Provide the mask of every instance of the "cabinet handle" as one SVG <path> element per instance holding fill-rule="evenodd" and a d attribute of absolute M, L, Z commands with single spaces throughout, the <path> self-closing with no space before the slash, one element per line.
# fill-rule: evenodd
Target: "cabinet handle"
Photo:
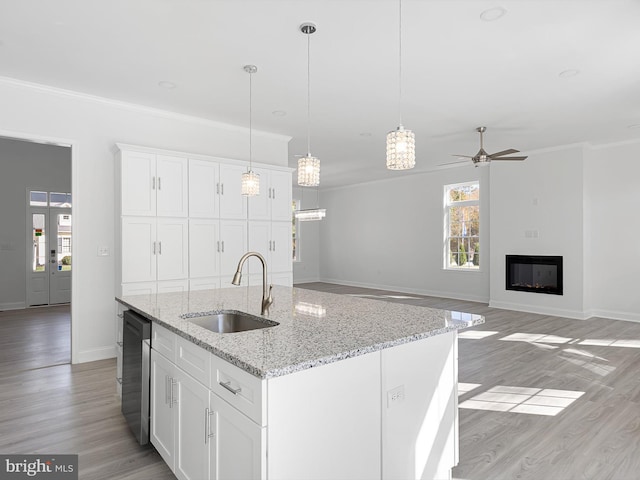
<path fill-rule="evenodd" d="M 154 240 L 153 245 L 153 255 L 156 255 L 156 243 Z"/>
<path fill-rule="evenodd" d="M 222 250 L 221 250 L 223 254 L 224 252 L 224 241 L 222 241 L 221 244 Z"/>
<path fill-rule="evenodd" d="M 273 250 L 275 253 L 276 249 L 276 242 L 274 239 L 273 244 Z"/>
<path fill-rule="evenodd" d="M 161 177 L 158 177 L 158 181 L 157 179 L 158 185 L 158 190 L 161 190 Z"/>
<path fill-rule="evenodd" d="M 235 395 L 236 395 L 241 392 L 241 387 L 239 387 L 236 389 L 235 390 L 232 386 L 231 388 L 231 381 L 226 381 L 228 382 L 219 382 L 219 386 L 220 384 L 221 386 Z"/>
<path fill-rule="evenodd" d="M 217 241 L 217 252 L 220 252 L 220 241 Z"/>
<path fill-rule="evenodd" d="M 156 188 L 156 177 L 154 177 L 156 176 L 152 177 L 152 190 L 155 190 Z"/>
<path fill-rule="evenodd" d="M 273 188 L 272 199 L 274 199 L 275 201 L 276 197 L 276 192 L 275 188 Z"/>
<path fill-rule="evenodd" d="M 165 377 L 165 404 L 169 404 L 170 406 L 169 382 L 170 378 L 167 374 Z"/>
<path fill-rule="evenodd" d="M 162 254 L 162 250 L 161 246 L 162 244 L 160 240 L 158 243 L 159 247 L 158 248 L 158 253 L 161 254 Z"/>
<path fill-rule="evenodd" d="M 205 410 L 205 445 L 207 444 L 209 439 L 212 438 L 216 436 L 216 428 L 214 428 L 214 431 L 215 432 L 211 433 L 211 417 L 215 415 L 216 413 L 215 411 L 211 410 L 207 407 Z"/>
<path fill-rule="evenodd" d="M 220 189 L 221 195 L 224 195 L 224 185 L 222 182 L 220 185 Z"/>
<path fill-rule="evenodd" d="M 271 188 L 269 188 L 268 191 L 268 198 L 271 198 Z"/>
<path fill-rule="evenodd" d="M 218 194 L 219 196 L 220 192 L 220 183 L 216 183 L 216 194 Z"/>
<path fill-rule="evenodd" d="M 268 250 L 271 251 L 271 241 L 269 241 L 268 244 Z"/>
<path fill-rule="evenodd" d="M 171 409 L 172 407 L 178 403 L 178 401 L 174 396 L 174 389 L 173 387 L 177 385 L 177 380 L 171 377 L 170 382 L 170 403 L 169 405 Z"/>

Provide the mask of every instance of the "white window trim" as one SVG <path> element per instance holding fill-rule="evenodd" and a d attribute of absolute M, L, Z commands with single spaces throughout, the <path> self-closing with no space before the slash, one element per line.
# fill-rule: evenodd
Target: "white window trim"
<path fill-rule="evenodd" d="M 449 203 L 448 194 L 451 189 L 468 186 L 472 186 L 477 185 L 481 192 L 481 183 L 479 179 L 473 181 L 449 184 L 443 185 L 443 219 L 444 223 L 443 228 L 443 270 L 450 272 L 458 272 L 479 273 L 483 271 L 483 267 L 485 260 L 481 260 L 480 264 L 478 268 L 474 268 L 455 266 L 451 266 L 449 262 L 450 255 L 449 248 L 449 210 L 452 205 Z M 480 233 L 483 230 L 482 223 L 481 196 L 478 200 L 468 200 L 455 202 L 455 206 L 478 206 L 479 210 L 480 228 Z M 482 237 L 479 234 L 479 239 Z"/>

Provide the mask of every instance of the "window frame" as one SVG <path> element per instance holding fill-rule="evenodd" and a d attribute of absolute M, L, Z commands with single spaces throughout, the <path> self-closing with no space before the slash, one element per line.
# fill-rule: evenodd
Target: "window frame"
<path fill-rule="evenodd" d="M 459 266 L 453 266 L 450 261 L 451 255 L 450 247 L 451 243 L 450 238 L 465 238 L 463 237 L 453 237 L 449 235 L 451 230 L 450 223 L 451 218 L 450 211 L 452 207 L 457 207 L 476 206 L 478 209 L 478 233 L 477 238 L 479 244 L 481 239 L 482 224 L 481 201 L 481 184 L 480 180 L 472 180 L 472 181 L 449 184 L 444 185 L 443 194 L 443 269 L 447 271 L 466 272 L 481 272 L 484 260 L 480 259 L 480 263 L 477 267 Z M 463 187 L 471 187 L 476 185 L 478 192 L 478 199 L 457 201 L 453 202 L 450 201 L 450 191 Z"/>

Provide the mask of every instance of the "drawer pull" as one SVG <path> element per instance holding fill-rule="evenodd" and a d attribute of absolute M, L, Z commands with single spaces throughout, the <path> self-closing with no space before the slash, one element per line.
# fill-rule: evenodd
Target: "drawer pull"
<path fill-rule="evenodd" d="M 241 387 L 239 387 L 236 389 L 235 390 L 232 386 L 231 388 L 231 381 L 227 381 L 229 382 L 219 382 L 219 383 L 222 387 L 226 389 L 235 395 L 236 395 L 241 392 Z"/>

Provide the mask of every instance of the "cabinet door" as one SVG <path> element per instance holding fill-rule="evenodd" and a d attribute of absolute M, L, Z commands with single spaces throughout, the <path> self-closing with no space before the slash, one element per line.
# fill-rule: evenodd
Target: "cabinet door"
<path fill-rule="evenodd" d="M 148 217 L 123 217 L 122 222 L 121 249 L 122 251 L 122 283 L 152 281 L 156 281 L 156 256 L 154 252 L 156 245 L 156 219 Z"/>
<path fill-rule="evenodd" d="M 217 218 L 219 215 L 218 191 L 219 185 L 219 167 L 218 163 L 199 160 L 189 159 L 189 217 L 196 218 Z"/>
<path fill-rule="evenodd" d="M 246 253 L 247 247 L 247 222 L 243 220 L 222 220 L 220 223 L 220 257 L 221 275 L 233 275 L 236 271 L 239 260 Z"/>
<path fill-rule="evenodd" d="M 256 168 L 255 167 L 254 172 L 260 175 L 260 194 L 256 196 L 247 197 L 248 207 L 248 218 L 251 220 L 270 220 L 271 216 L 271 197 L 270 174 L 269 170 Z"/>
<path fill-rule="evenodd" d="M 158 219 L 157 230 L 157 280 L 170 280 L 188 278 L 188 223 L 187 219 Z"/>
<path fill-rule="evenodd" d="M 151 353 L 151 397 L 150 401 L 151 431 L 150 436 L 151 442 L 173 472 L 175 464 L 175 445 L 174 412 L 171 403 L 171 387 L 175 391 L 175 387 L 172 387 L 171 380 L 175 378 L 175 366 L 152 348 Z"/>
<path fill-rule="evenodd" d="M 271 224 L 267 221 L 249 221 L 248 250 L 257 252 L 264 256 L 267 262 L 268 270 L 271 271 L 272 267 L 270 258 L 271 248 Z M 249 258 L 245 267 L 244 273 L 262 275 L 262 266 L 260 262 L 257 258 Z"/>
<path fill-rule="evenodd" d="M 210 479 L 229 480 L 258 480 L 266 477 L 266 429 L 259 426 L 237 410 L 232 407 L 214 393 L 210 393 L 210 407 L 213 412 L 211 426 L 215 441 L 210 444 Z"/>
<path fill-rule="evenodd" d="M 271 262 L 270 269 L 274 272 L 287 272 L 292 270 L 292 228 L 291 221 L 286 222 L 271 222 Z"/>
<path fill-rule="evenodd" d="M 203 385 L 179 369 L 180 374 L 177 387 L 178 397 L 176 408 L 177 417 L 176 428 L 176 460 L 174 472 L 179 480 L 203 480 L 208 478 L 209 466 L 209 440 L 206 428 L 209 424 L 208 412 L 209 402 L 209 390 Z"/>
<path fill-rule="evenodd" d="M 286 221 L 291 222 L 292 218 L 292 180 L 290 172 L 272 171 L 270 173 L 271 197 L 271 220 L 278 221 Z"/>
<path fill-rule="evenodd" d="M 122 215 L 130 215 L 153 216 L 156 214 L 156 158 L 155 154 L 143 153 L 124 151 L 121 158 L 121 207 Z"/>
<path fill-rule="evenodd" d="M 186 158 L 160 155 L 157 155 L 156 175 L 157 175 L 156 187 L 157 191 L 157 215 L 167 217 L 187 217 L 188 213 L 188 163 Z"/>
<path fill-rule="evenodd" d="M 219 196 L 220 202 L 220 218 L 227 219 L 247 219 L 247 208 L 246 197 L 241 194 L 241 175 L 246 171 L 246 167 L 235 165 L 230 165 L 220 164 Z"/>
<path fill-rule="evenodd" d="M 219 220 L 194 219 L 189 219 L 189 278 L 205 278 L 219 275 L 220 270 L 218 244 L 220 240 L 219 231 Z"/>

